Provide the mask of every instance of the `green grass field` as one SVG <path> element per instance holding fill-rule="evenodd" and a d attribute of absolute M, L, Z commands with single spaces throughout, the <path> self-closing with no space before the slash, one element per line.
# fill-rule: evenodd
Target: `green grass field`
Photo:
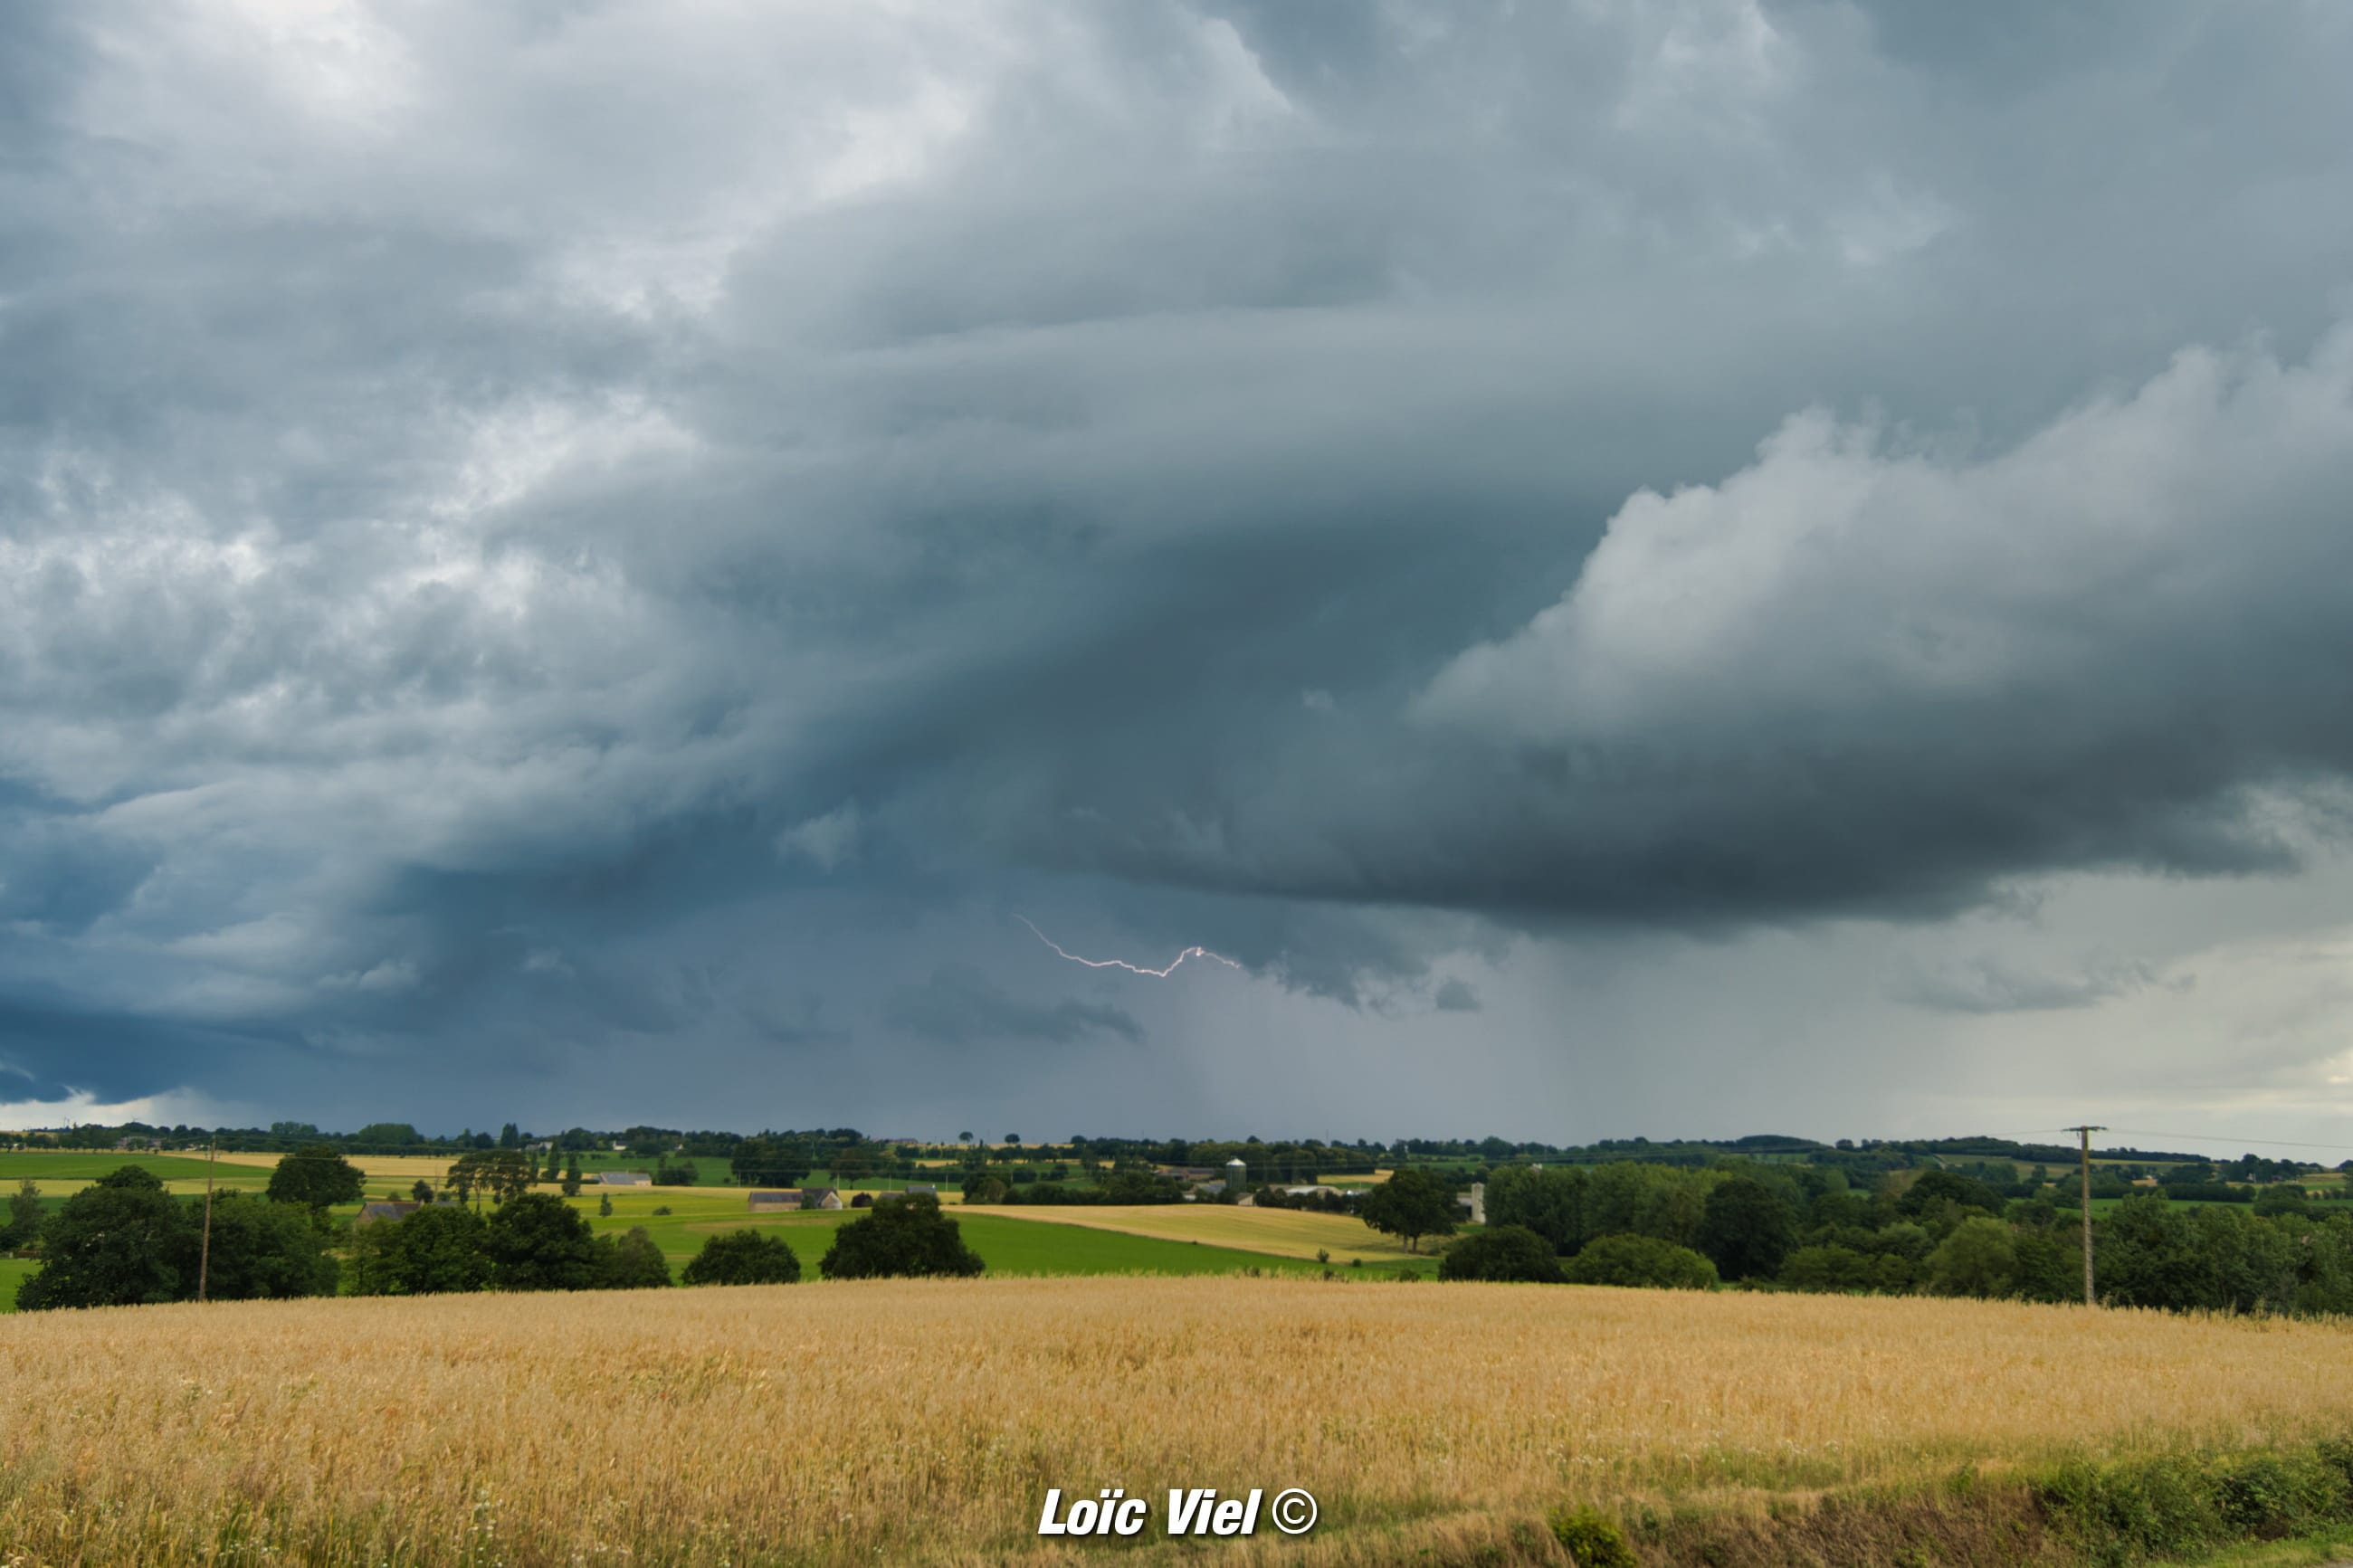
<path fill-rule="evenodd" d="M 35 1260 L 0 1258 L 0 1314 L 16 1310 L 15 1297 L 18 1284 L 38 1268 Z"/>
<path fill-rule="evenodd" d="M 64 1151 L 57 1152 L 0 1152 L 0 1194 L 14 1191 L 19 1180 L 29 1178 L 42 1187 L 46 1198 L 67 1195 L 126 1164 L 135 1165 L 152 1172 L 174 1193 L 202 1193 L 206 1178 L 206 1163 L 202 1157 L 99 1151 Z M 268 1184 L 269 1170 L 221 1162 L 213 1168 L 217 1187 L 259 1191 Z"/>

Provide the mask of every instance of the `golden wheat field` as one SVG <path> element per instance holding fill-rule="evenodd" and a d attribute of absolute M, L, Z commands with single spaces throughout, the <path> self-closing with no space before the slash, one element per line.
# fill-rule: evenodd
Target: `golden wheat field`
<path fill-rule="evenodd" d="M 1954 1301 L 1250 1279 L 1095 1279 L 853 1283 L 608 1294 L 218 1304 L 22 1315 L 0 1321 L 0 1561 L 20 1563 L 687 1563 L 1075 1562 L 1082 1551 L 1031 1536 L 1045 1488 L 1306 1487 L 1323 1504 L 1314 1536 L 1214 1542 L 1219 1562 L 1370 1563 L 1577 1499 L 1734 1497 L 2045 1459 L 2077 1437 L 2094 1452 L 2288 1440 L 2353 1418 L 2353 1331 L 2336 1326 Z M 1145 1554 L 1193 1561 L 1210 1542 L 1147 1543 Z"/>

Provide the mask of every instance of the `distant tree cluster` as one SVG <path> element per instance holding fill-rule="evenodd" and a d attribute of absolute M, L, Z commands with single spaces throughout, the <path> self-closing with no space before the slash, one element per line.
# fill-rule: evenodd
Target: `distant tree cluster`
<path fill-rule="evenodd" d="M 1185 1184 L 1142 1168 L 1115 1171 L 1089 1186 L 1071 1186 L 1058 1167 L 1045 1178 L 1020 1184 L 1009 1184 L 1005 1176 L 981 1168 L 967 1170 L 960 1187 L 967 1204 L 996 1204 L 1071 1205 L 1168 1205 L 1187 1201 Z"/>
<path fill-rule="evenodd" d="M 1509 1243 L 1482 1243 L 1440 1271 L 1448 1279 L 1539 1279 L 1527 1236 L 1549 1249 L 1567 1281 L 1699 1288 L 1721 1281 L 1802 1291 L 1921 1293 L 2062 1302 L 2081 1300 L 2080 1210 L 2059 1205 L 2066 1187 L 2013 1197 L 2014 1185 L 1949 1169 L 1903 1173 L 1883 1179 L 1869 1194 L 1850 1189 L 1837 1167 L 1726 1163 L 1697 1170 L 1633 1163 L 1540 1170 L 1507 1166 L 1490 1174 L 1485 1200 L 1491 1236 L 1510 1231 Z M 2134 1188 L 2094 1225 L 2099 1297 L 2109 1304 L 2243 1312 L 2353 1313 L 2353 1215 L 2286 1186 L 2229 1207 L 2174 1202 L 2165 1186 Z"/>
<path fill-rule="evenodd" d="M 553 1194 L 518 1191 L 484 1215 L 462 1205 L 433 1205 L 402 1218 L 357 1226 L 353 1237 L 352 1293 L 363 1295 L 426 1295 L 482 1290 L 530 1291 L 639 1289 L 671 1285 L 668 1263 L 644 1227 L 599 1237 L 578 1210 Z"/>

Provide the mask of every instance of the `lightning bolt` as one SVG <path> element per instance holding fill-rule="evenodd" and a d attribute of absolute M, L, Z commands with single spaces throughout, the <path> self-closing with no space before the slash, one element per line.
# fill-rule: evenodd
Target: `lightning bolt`
<path fill-rule="evenodd" d="M 1208 959 L 1236 969 L 1245 968 L 1240 963 L 1197 945 L 1185 948 L 1164 968 L 1145 967 L 1117 959 L 1095 960 L 1072 953 L 1055 942 L 1025 916 L 1016 914 L 1015 918 L 1029 929 L 1047 946 L 1063 959 L 1092 968 L 1119 968 L 1136 974 L 1166 979 L 1190 958 Z"/>

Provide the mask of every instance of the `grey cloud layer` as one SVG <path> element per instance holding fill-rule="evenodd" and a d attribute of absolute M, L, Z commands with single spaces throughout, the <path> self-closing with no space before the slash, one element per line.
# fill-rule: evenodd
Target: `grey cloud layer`
<path fill-rule="evenodd" d="M 1477 934 L 1379 911 L 1419 905 L 1524 921 L 1704 923 L 1964 906 L 2015 875 L 2113 862 L 2208 872 L 2288 865 L 2343 774 L 2349 350 L 2326 329 L 2353 248 L 2353 22 L 2330 10 L 2170 5 L 1957 13 L 1711 0 L 1527 12 L 1186 5 L 777 16 L 623 5 L 281 8 L 255 3 L 11 16 L 0 183 L 0 1057 L 42 1082 L 132 1090 L 185 1081 L 201 1036 L 230 1088 L 508 1039 L 522 1075 L 605 1041 L 813 1038 L 1086 1041 L 1164 1037 L 1146 1008 L 1039 994 L 894 946 L 916 911 L 1020 885 L 1167 943 L 1208 940 L 1314 994 L 1353 999 Z M 148 1046 L 94 1054 L 58 1016 L 141 1019 Z M 1454 979 L 1433 1005 L 1470 1021 L 1478 994 Z M 736 944 L 715 978 L 690 951 Z"/>

